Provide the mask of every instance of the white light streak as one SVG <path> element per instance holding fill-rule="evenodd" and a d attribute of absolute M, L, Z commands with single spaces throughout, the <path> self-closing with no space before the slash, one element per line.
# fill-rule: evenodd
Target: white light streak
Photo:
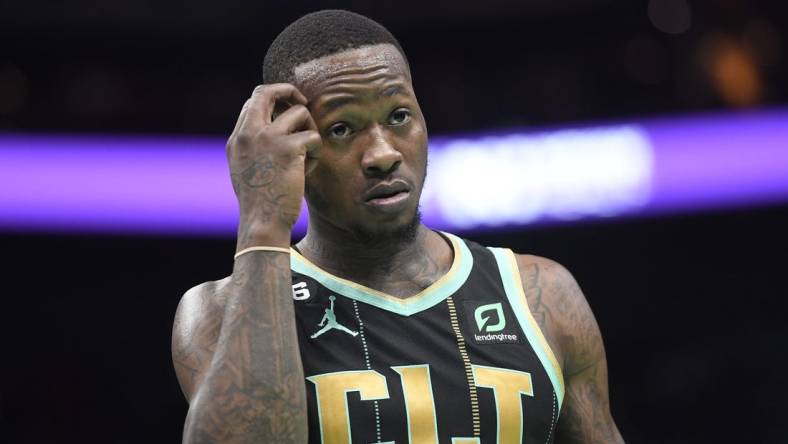
<path fill-rule="evenodd" d="M 581 130 L 565 130 L 533 135 L 492 136 L 475 139 L 457 139 L 434 151 L 424 193 L 425 200 L 435 201 L 441 216 L 451 225 L 463 228 L 512 224 L 525 224 L 544 218 L 570 220 L 588 216 L 612 216 L 648 203 L 653 167 L 653 151 L 646 134 L 635 125 Z"/>

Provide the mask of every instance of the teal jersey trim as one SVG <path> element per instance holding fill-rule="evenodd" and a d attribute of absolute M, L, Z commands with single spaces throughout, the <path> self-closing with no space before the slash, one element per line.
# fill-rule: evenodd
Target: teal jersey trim
<path fill-rule="evenodd" d="M 450 233 L 443 233 L 451 242 L 454 253 L 454 261 L 449 271 L 434 283 L 421 292 L 405 299 L 395 297 L 345 279 L 333 275 L 321 269 L 294 250 L 291 250 L 291 269 L 295 272 L 311 277 L 325 287 L 338 294 L 403 316 L 409 316 L 433 307 L 453 294 L 465 283 L 473 267 L 473 257 L 465 242 Z"/>
<path fill-rule="evenodd" d="M 557 362 L 538 325 L 531 314 L 526 301 L 517 269 L 516 259 L 510 249 L 488 247 L 493 253 L 497 262 L 507 298 L 513 309 L 521 327 L 552 383 L 558 403 L 558 411 L 560 412 L 564 396 L 564 385 L 560 367 Z"/>

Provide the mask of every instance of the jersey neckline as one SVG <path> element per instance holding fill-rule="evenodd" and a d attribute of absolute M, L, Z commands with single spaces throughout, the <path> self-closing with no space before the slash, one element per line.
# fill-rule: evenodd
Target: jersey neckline
<path fill-rule="evenodd" d="M 439 303 L 456 292 L 466 281 L 471 271 L 473 264 L 473 257 L 465 242 L 450 233 L 440 232 L 450 241 L 450 245 L 454 253 L 454 259 L 448 272 L 422 291 L 412 296 L 402 299 L 334 275 L 320 268 L 291 247 L 291 269 L 298 273 L 311 277 L 330 290 L 342 296 L 405 316 L 409 316 L 428 309 Z"/>

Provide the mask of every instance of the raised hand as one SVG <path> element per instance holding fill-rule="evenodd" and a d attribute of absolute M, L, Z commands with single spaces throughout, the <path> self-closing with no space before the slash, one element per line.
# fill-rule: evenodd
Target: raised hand
<path fill-rule="evenodd" d="M 315 123 L 306 107 L 307 99 L 294 85 L 284 84 L 258 85 L 242 108 L 233 132 L 227 141 L 227 156 L 234 190 L 239 202 L 240 213 L 238 249 L 259 245 L 288 247 L 290 239 L 290 232 L 298 217 L 304 192 L 305 175 L 312 171 L 317 163 L 322 142 Z"/>

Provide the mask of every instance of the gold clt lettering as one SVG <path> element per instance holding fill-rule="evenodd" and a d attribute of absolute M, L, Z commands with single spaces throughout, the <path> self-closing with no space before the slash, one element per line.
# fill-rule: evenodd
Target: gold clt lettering
<path fill-rule="evenodd" d="M 474 379 L 476 387 L 484 387 L 493 389 L 496 404 L 497 420 L 497 444 L 522 444 L 523 428 L 523 413 L 521 395 L 533 396 L 533 392 L 531 375 L 526 372 L 476 365 L 472 365 Z"/>
<path fill-rule="evenodd" d="M 315 386 L 322 444 L 351 444 L 351 436 L 347 392 L 358 391 L 362 401 L 389 399 L 387 383 L 383 375 L 373 370 L 360 370 L 329 373 L 307 377 Z M 531 373 L 487 366 L 471 365 L 476 386 L 493 390 L 496 405 L 497 425 L 497 444 L 521 444 L 523 435 L 523 416 L 522 395 L 533 396 Z M 400 376 L 404 396 L 409 438 L 409 444 L 439 444 L 435 406 L 429 364 L 390 367 Z M 476 444 L 480 442 L 478 437 L 452 438 L 452 444 Z"/>
<path fill-rule="evenodd" d="M 358 391 L 362 401 L 385 399 L 389 397 L 386 381 L 384 376 L 373 370 L 361 370 L 330 373 L 313 376 L 306 378 L 315 385 L 319 416 L 322 444 L 351 444 L 351 436 L 348 409 L 347 392 Z"/>
<path fill-rule="evenodd" d="M 430 374 L 428 365 L 421 365 L 391 367 L 400 375 L 404 395 L 408 424 L 409 444 L 438 444 L 438 437 L 435 410 Z"/>

